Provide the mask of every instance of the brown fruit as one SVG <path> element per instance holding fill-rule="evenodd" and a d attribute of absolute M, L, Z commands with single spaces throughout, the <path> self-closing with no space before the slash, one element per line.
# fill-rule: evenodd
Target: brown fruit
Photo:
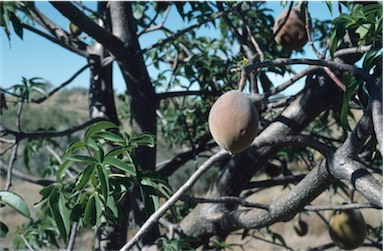
<path fill-rule="evenodd" d="M 232 154 L 240 152 L 246 149 L 252 142 L 256 136 L 259 119 L 258 113 L 256 108 L 249 98 L 241 92 L 236 90 L 232 90 L 225 93 L 216 100 L 210 111 L 208 121 L 211 134 L 218 145 Z"/>
<path fill-rule="evenodd" d="M 289 51 L 302 49 L 304 45 L 308 42 L 308 39 L 305 26 L 306 26 L 305 22 L 300 15 L 300 11 L 296 8 L 292 8 L 289 16 L 277 35 L 276 34 L 275 39 L 276 43 L 281 44 L 284 49 Z M 285 9 L 278 17 L 274 25 L 274 30 L 273 28 L 274 34 L 278 29 L 281 23 L 282 23 L 286 17 L 289 9 Z"/>
<path fill-rule="evenodd" d="M 362 245 L 366 237 L 367 233 L 366 224 L 362 214 L 361 214 L 360 210 L 354 209 L 356 210 L 352 210 L 336 211 L 331 215 L 329 223 L 329 234 L 335 245 L 342 249 L 350 250 L 355 249 Z"/>
<path fill-rule="evenodd" d="M 308 232 L 308 225 L 305 221 L 301 220 L 299 220 L 294 223 L 294 229 L 297 234 L 297 235 L 301 236 L 305 236 Z"/>

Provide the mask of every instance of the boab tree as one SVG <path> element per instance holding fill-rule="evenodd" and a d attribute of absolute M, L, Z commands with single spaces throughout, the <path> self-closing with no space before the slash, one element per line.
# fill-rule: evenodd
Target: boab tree
<path fill-rule="evenodd" d="M 298 221 L 291 227 L 301 236 L 317 226 L 306 223 L 301 214 L 319 217 L 329 229 L 329 242 L 320 248 L 334 247 L 355 248 L 362 245 L 381 248 L 382 233 L 380 225 L 368 225 L 359 211 L 372 208 L 382 213 L 382 4 L 377 2 L 359 2 L 289 3 L 275 21 L 268 2 L 116 2 L 112 1 L 84 5 L 78 2 L 48 2 L 67 19 L 68 28 L 59 26 L 32 2 L 1 2 L 1 23 L 8 38 L 30 32 L 84 58 L 87 64 L 63 83 L 47 91 L 44 80 L 39 78 L 23 79 L 21 84 L 1 89 L 1 111 L 6 115 L 10 103 L 16 103 L 12 121 L 2 116 L 1 141 L 3 146 L 1 166 L 5 182 L 0 193 L 1 204 L 10 207 L 31 220 L 18 228 L 14 244 L 18 248 L 64 247 L 73 250 L 79 231 L 90 227 L 96 231 L 92 249 L 148 249 L 224 248 L 231 245 L 227 237 L 240 232 L 243 239 L 264 241 L 289 248 L 283 234 L 272 231 L 270 227 L 276 223 Z M 63 130 L 26 130 L 21 118 L 29 105 L 38 104 L 42 106 L 85 70 L 89 68 L 89 120 Z M 48 177 L 39 177 L 24 173 L 16 160 L 24 152 L 25 163 L 33 161 L 28 150 L 31 146 L 47 150 L 56 158 Z M 14 177 L 41 185 L 38 215 L 33 216 L 21 197 L 12 191 Z M 126 93 L 120 96 L 129 103 L 129 109 L 117 109 L 112 77 L 114 65 L 118 67 L 126 85 Z M 320 20 L 310 15 L 311 4 L 339 12 L 333 20 Z M 282 186 L 285 190 L 274 195 L 265 191 L 268 201 L 263 203 L 253 198 L 272 186 Z M 56 142 L 86 128 L 79 139 L 63 147 Z M 192 186 L 205 179 L 208 186 L 197 198 L 191 191 Z M 324 193 L 332 194 L 328 204 L 321 204 L 315 199 Z M 145 47 L 141 43 L 151 33 L 160 37 Z M 272 81 L 272 76 L 288 74 L 289 81 Z M 7 235 L 9 222 L 1 222 L 1 236 Z M 283 92 L 292 85 L 297 85 L 295 93 L 287 95 Z M 165 151 L 173 154 L 169 160 L 161 161 Z M 202 175 L 210 169 L 215 171 L 208 180 Z M 334 211 L 330 220 L 325 215 L 325 211 Z M 306 81 L 302 88 L 296 83 L 302 79 Z M 342 225 L 351 231 L 339 233 Z M 304 58 L 311 51 L 313 58 Z M 303 65 L 298 72 L 296 65 Z"/>

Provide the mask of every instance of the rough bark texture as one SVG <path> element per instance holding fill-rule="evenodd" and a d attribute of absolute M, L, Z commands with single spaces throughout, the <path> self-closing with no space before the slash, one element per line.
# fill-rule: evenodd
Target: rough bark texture
<path fill-rule="evenodd" d="M 136 32 L 136 22 L 132 14 L 132 2 L 110 2 L 110 11 L 112 19 L 112 33 L 123 42 L 126 48 L 125 55 L 115 55 L 119 58 L 118 62 L 127 86 L 128 93 L 130 97 L 130 105 L 131 119 L 130 123 L 133 129 L 138 132 L 149 132 L 156 136 L 156 112 L 157 102 L 155 98 L 155 93 L 146 68 L 142 55 L 139 53 L 140 49 Z M 138 164 L 143 170 L 154 170 L 156 162 L 156 148 L 146 148 L 142 147 L 137 149 L 134 154 Z M 130 196 L 122 201 L 124 210 L 132 209 L 136 225 L 142 225 L 146 219 L 143 206 L 141 201 Z M 142 249 L 151 244 L 158 238 L 159 233 L 157 228 L 153 228 L 149 234 L 143 239 L 140 245 Z M 115 249 L 119 248 L 125 244 L 125 239 L 118 242 L 110 243 L 106 249 Z M 134 189 L 134 193 L 138 198 L 140 195 L 138 189 Z M 111 234 L 119 234 L 119 227 Z"/>

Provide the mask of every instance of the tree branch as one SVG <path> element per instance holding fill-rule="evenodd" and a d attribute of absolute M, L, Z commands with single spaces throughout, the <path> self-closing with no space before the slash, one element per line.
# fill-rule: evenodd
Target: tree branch
<path fill-rule="evenodd" d="M 55 182 L 55 180 L 45 179 L 42 178 L 29 175 L 23 173 L 14 169 L 12 169 L 12 173 L 13 177 L 17 178 L 21 180 L 29 182 L 35 184 L 43 186 L 46 186 L 51 184 Z M 6 163 L 4 163 L 1 159 L 0 161 L 0 170 L 6 172 L 7 172 L 8 169 Z"/>
<path fill-rule="evenodd" d="M 47 99 L 58 91 L 63 88 L 69 84 L 78 76 L 85 70 L 91 66 L 91 64 L 87 64 L 81 68 L 76 72 L 67 80 L 61 84 L 59 85 L 47 94 L 48 95 L 43 97 L 37 98 L 32 100 L 32 102 L 40 104 L 41 103 Z"/>
<path fill-rule="evenodd" d="M 127 54 L 125 44 L 118 38 L 111 33 L 106 30 L 93 21 L 75 6 L 70 2 L 59 2 L 54 1 L 50 2 L 53 6 L 73 23 L 83 31 L 103 45 L 120 61 L 123 56 Z"/>
<path fill-rule="evenodd" d="M 20 141 L 27 138 L 32 139 L 39 138 L 58 137 L 67 136 L 73 133 L 83 129 L 97 122 L 105 120 L 105 118 L 95 118 L 87 121 L 82 124 L 67 129 L 62 131 L 39 131 L 27 133 L 27 132 L 16 131 L 9 129 L 5 128 L 1 131 L 6 135 L 8 134 L 12 135 Z"/>
<path fill-rule="evenodd" d="M 230 157 L 227 151 L 222 150 L 211 157 L 198 168 L 184 184 L 156 211 L 152 214 L 136 233 L 120 250 L 129 250 L 144 237 L 144 236 L 162 216 L 184 193 L 190 189 L 193 185 L 201 176 L 203 174 L 215 163 L 225 158 Z"/>
<path fill-rule="evenodd" d="M 136 233 L 120 250 L 128 250 L 132 248 L 142 238 L 162 216 L 184 193 L 189 190 L 192 186 L 201 176 L 204 173 L 215 163 L 230 156 L 228 152 L 224 150 L 222 150 L 212 156 L 199 167 L 184 184 L 156 211 L 152 214 Z M 291 143 L 300 144 L 304 144 L 308 146 L 313 147 L 318 150 L 323 154 L 326 155 L 330 154 L 333 151 L 327 147 L 319 142 L 314 142 L 309 139 L 309 137 L 301 136 L 291 136 L 289 137 L 284 137 L 276 139 L 266 138 L 262 138 L 252 143 L 252 147 L 259 148 L 272 145 L 281 144 L 287 144 Z"/>
<path fill-rule="evenodd" d="M 79 49 L 87 47 L 87 45 L 83 43 L 79 43 L 79 45 L 78 46 L 74 46 L 74 45 L 68 42 L 63 41 L 49 35 L 27 24 L 23 23 L 23 28 L 24 28 L 40 36 L 45 38 L 53 43 L 61 46 L 69 50 L 70 51 L 75 53 L 80 56 L 87 57 L 88 55 L 88 51 L 87 53 L 86 49 Z"/>
<path fill-rule="evenodd" d="M 325 60 L 304 59 L 298 59 L 280 58 L 272 60 L 249 65 L 244 67 L 231 69 L 231 72 L 242 72 L 242 74 L 248 74 L 252 71 L 261 68 L 269 67 L 274 66 L 283 66 L 287 65 L 298 64 L 313 65 L 322 66 L 343 71 L 348 71 L 353 75 L 361 78 L 366 81 L 370 83 L 374 81 L 373 77 L 368 73 L 362 69 L 349 64 L 339 63 L 334 62 Z"/>
<path fill-rule="evenodd" d="M 176 97 L 193 96 L 198 95 L 217 96 L 223 93 L 220 91 L 201 90 L 197 90 L 195 91 L 180 91 L 168 92 L 160 93 L 156 94 L 156 95 L 159 101 L 163 99 Z"/>

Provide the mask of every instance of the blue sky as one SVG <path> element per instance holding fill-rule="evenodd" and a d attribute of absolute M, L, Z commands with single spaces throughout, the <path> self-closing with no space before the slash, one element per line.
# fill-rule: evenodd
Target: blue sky
<path fill-rule="evenodd" d="M 87 63 L 85 59 L 54 44 L 26 30 L 24 32 L 24 39 L 22 40 L 14 34 L 12 34 L 10 44 L 7 39 L 4 30 L 0 31 L 1 37 L 2 59 L 0 64 L 2 80 L 1 87 L 6 88 L 15 84 L 20 83 L 22 77 L 30 78 L 35 77 L 41 77 L 47 80 L 54 86 L 58 85 L 65 81 L 75 72 Z M 47 2 L 35 2 L 38 8 L 49 17 L 63 27 L 68 28 L 68 21 Z M 327 19 L 332 19 L 328 9 L 324 2 L 309 2 L 309 8 L 312 18 Z M 89 81 L 89 71 L 87 70 L 78 77 L 69 85 L 72 87 L 79 86 L 87 88 Z M 114 67 L 115 71 L 114 76 L 114 89 L 119 92 L 125 91 L 125 86 L 118 68 Z M 140 40 L 142 49 L 158 40 L 159 33 L 150 33 L 150 35 L 142 36 Z M 179 16 L 176 12 L 174 15 L 170 15 L 167 21 L 166 26 L 172 29 L 177 24 L 182 23 Z M 283 9 L 279 1 L 267 2 L 267 7 L 273 10 L 275 18 Z M 307 44 L 305 57 L 308 58 L 315 58 L 315 56 Z M 201 29 L 200 34 L 208 33 L 210 36 L 215 30 Z M 272 80 L 278 83 L 283 81 L 283 79 L 271 76 Z M 95 6 L 95 2 L 85 2 L 89 6 Z M 339 14 L 336 10 L 336 4 L 334 4 L 334 14 Z M 297 70 L 305 66 L 299 66 Z M 175 29 L 180 29 L 183 27 L 178 27 Z"/>

